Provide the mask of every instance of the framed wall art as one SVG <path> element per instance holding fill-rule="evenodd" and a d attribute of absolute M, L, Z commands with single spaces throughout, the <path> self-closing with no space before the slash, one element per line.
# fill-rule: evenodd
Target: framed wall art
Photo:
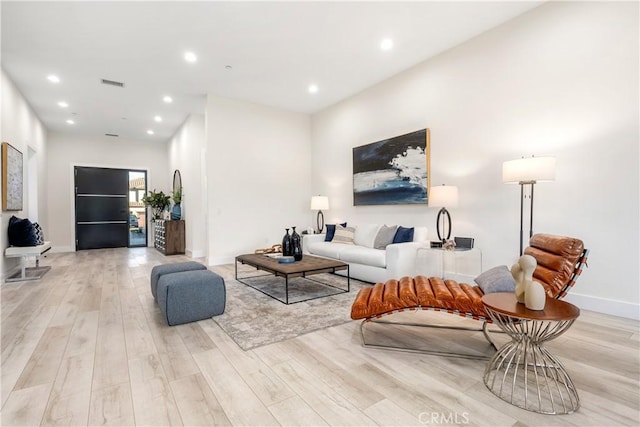
<path fill-rule="evenodd" d="M 423 129 L 418 131 L 353 148 L 353 194 L 354 206 L 371 205 L 428 204 L 428 191 L 430 180 L 430 134 L 429 129 Z"/>
<path fill-rule="evenodd" d="M 21 211 L 23 208 L 23 160 L 22 153 L 7 142 L 3 142 L 1 147 L 2 169 L 2 211 Z"/>

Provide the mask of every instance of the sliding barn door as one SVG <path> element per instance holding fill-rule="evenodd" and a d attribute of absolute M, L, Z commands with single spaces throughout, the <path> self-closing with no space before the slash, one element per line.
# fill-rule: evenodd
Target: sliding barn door
<path fill-rule="evenodd" d="M 129 238 L 129 214 L 128 203 L 129 175 L 128 170 L 86 167 L 75 167 L 75 204 L 76 226 L 76 250 L 121 247 L 127 247 Z"/>

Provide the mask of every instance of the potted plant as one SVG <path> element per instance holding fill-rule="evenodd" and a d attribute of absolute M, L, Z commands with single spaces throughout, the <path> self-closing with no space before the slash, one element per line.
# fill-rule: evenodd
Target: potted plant
<path fill-rule="evenodd" d="M 180 220 L 181 218 L 181 206 L 180 206 L 182 198 L 182 194 L 181 189 L 177 189 L 179 190 L 175 190 L 172 194 L 172 198 L 174 202 L 174 205 L 172 210 L 171 211 L 171 219 L 174 220 Z"/>
<path fill-rule="evenodd" d="M 166 195 L 163 191 L 157 192 L 155 190 L 149 191 L 148 194 L 143 197 L 142 200 L 145 206 L 150 206 L 153 211 L 153 220 L 161 219 L 163 211 L 169 206 L 170 200 L 170 196 Z"/>
<path fill-rule="evenodd" d="M 180 205 L 182 197 L 181 190 L 177 190 L 172 193 L 172 196 L 174 203 Z"/>

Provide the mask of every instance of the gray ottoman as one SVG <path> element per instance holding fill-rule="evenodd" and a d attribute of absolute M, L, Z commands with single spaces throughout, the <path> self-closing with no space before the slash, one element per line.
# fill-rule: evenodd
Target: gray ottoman
<path fill-rule="evenodd" d="M 158 281 L 161 276 L 165 274 L 169 274 L 179 272 L 197 270 L 206 270 L 207 268 L 203 264 L 196 262 L 191 261 L 189 262 L 184 262 L 169 264 L 160 265 L 153 267 L 150 279 L 151 291 L 155 301 L 157 302 L 157 289 Z"/>
<path fill-rule="evenodd" d="M 192 270 L 160 275 L 157 285 L 157 300 L 160 309 L 167 322 L 171 326 L 206 319 L 224 313 L 226 298 L 226 292 L 224 280 L 220 275 L 208 270 Z"/>

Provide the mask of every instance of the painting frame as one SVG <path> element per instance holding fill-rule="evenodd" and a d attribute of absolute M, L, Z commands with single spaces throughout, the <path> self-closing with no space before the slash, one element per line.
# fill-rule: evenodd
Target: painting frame
<path fill-rule="evenodd" d="M 429 193 L 431 182 L 430 145 L 430 128 L 426 128 L 356 147 L 353 147 L 353 206 L 402 205 L 428 205 Z"/>
<path fill-rule="evenodd" d="M 23 156 L 21 152 L 7 142 L 2 142 L 1 149 L 2 175 L 2 211 L 23 211 Z"/>

